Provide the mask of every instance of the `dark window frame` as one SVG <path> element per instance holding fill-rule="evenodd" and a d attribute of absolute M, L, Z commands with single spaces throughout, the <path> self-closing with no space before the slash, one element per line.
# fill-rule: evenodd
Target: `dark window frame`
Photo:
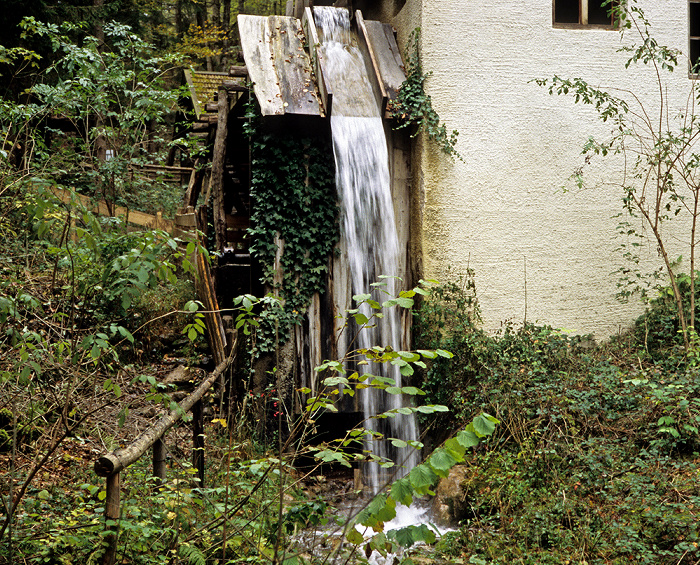
<path fill-rule="evenodd" d="M 700 0 L 688 0 L 688 53 L 689 67 L 688 72 L 690 78 L 696 79 L 700 77 Z"/>
<path fill-rule="evenodd" d="M 554 28 L 569 29 L 596 29 L 615 30 L 619 29 L 619 25 L 610 14 L 608 23 L 602 23 L 600 16 L 601 9 L 609 10 L 609 6 L 603 6 L 601 5 L 604 0 L 552 0 L 552 24 Z M 591 23 L 590 19 L 598 20 Z M 560 13 L 558 15 L 558 5 Z"/>

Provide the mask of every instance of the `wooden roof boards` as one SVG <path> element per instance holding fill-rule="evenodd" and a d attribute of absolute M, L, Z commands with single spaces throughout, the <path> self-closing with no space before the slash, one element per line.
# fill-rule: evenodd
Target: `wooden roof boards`
<path fill-rule="evenodd" d="M 184 73 L 188 85 L 196 116 L 199 120 L 206 112 L 206 104 L 215 100 L 218 88 L 225 81 L 230 80 L 228 73 L 220 72 L 201 71 L 186 69 Z"/>
<path fill-rule="evenodd" d="M 321 116 L 325 115 L 317 94 L 310 59 L 304 48 L 303 42 L 304 34 L 299 20 L 292 17 L 238 15 L 238 23 L 244 57 L 256 96 L 259 101 L 262 115 L 267 116 L 273 115 L 296 114 Z"/>

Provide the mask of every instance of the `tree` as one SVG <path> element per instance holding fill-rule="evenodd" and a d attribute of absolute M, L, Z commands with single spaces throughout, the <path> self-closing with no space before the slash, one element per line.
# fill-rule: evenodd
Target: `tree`
<path fill-rule="evenodd" d="M 611 136 L 602 140 L 591 137 L 582 148 L 587 166 L 595 156 L 620 155 L 625 162 L 624 178 L 619 182 L 624 210 L 632 218 L 641 219 L 642 225 L 651 231 L 672 290 L 684 346 L 687 351 L 693 342 L 695 334 L 696 235 L 700 213 L 700 119 L 694 106 L 700 98 L 700 85 L 692 80 L 685 108 L 679 112 L 672 105 L 667 86 L 669 73 L 688 64 L 688 59 L 680 50 L 660 45 L 651 33 L 651 24 L 635 0 L 627 2 L 607 2 L 623 37 L 631 36 L 636 40 L 618 50 L 629 55 L 625 67 L 631 71 L 641 65 L 652 68 L 657 88 L 657 99 L 651 103 L 633 91 L 619 88 L 598 88 L 579 78 L 568 79 L 555 76 L 550 79 L 537 79 L 535 83 L 548 88 L 550 94 L 571 95 L 577 103 L 593 106 L 603 122 L 613 124 Z M 685 307 L 676 272 L 677 262 L 670 254 L 671 235 L 662 228 L 672 220 L 676 230 L 688 226 L 684 253 L 689 257 L 690 283 L 689 308 Z M 620 228 L 626 235 L 644 237 L 630 221 L 621 221 Z M 584 166 L 576 171 L 573 178 L 579 187 L 584 187 Z M 635 262 L 639 261 L 638 254 L 633 251 L 627 254 Z"/>

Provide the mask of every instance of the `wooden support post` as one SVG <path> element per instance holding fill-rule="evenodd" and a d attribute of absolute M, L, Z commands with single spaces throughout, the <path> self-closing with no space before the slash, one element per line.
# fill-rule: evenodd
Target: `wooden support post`
<path fill-rule="evenodd" d="M 166 466 L 165 462 L 166 456 L 165 444 L 162 437 L 153 442 L 153 456 L 152 460 L 153 464 L 153 476 L 158 478 L 161 484 L 166 479 Z"/>
<path fill-rule="evenodd" d="M 118 522 L 120 515 L 120 472 L 109 475 L 106 479 L 106 488 L 105 511 L 106 529 L 111 531 L 105 538 L 107 546 L 103 559 L 103 565 L 113 565 L 116 559 L 118 532 L 118 524 L 110 524 L 110 521 Z"/>
<path fill-rule="evenodd" d="M 245 66 L 231 66 L 228 72 L 229 76 L 236 77 L 247 77 L 248 75 L 247 67 Z"/>
<path fill-rule="evenodd" d="M 226 218 L 225 214 L 223 182 L 227 139 L 227 123 L 229 111 L 228 93 L 225 87 L 220 86 L 218 92 L 218 119 L 212 160 L 211 177 L 211 186 L 213 194 L 213 201 L 214 225 L 217 250 L 223 250 L 226 244 Z"/>
<path fill-rule="evenodd" d="M 192 412 L 193 446 L 192 460 L 193 466 L 198 471 L 197 475 L 199 479 L 197 486 L 201 488 L 204 486 L 204 444 L 203 409 L 203 405 L 201 399 L 193 405 Z"/>
<path fill-rule="evenodd" d="M 205 308 L 205 312 L 204 317 L 207 330 L 207 338 L 217 366 L 226 359 L 226 337 L 224 328 L 219 309 L 218 303 L 214 289 L 209 264 L 201 253 L 197 253 L 196 262 L 198 275 L 195 281 L 195 285 L 197 293 Z"/>
<path fill-rule="evenodd" d="M 183 208 L 186 208 L 190 206 L 195 207 L 201 191 L 203 178 L 204 178 L 204 170 L 198 166 L 199 164 L 199 158 L 195 162 L 195 166 L 191 173 L 187 190 L 183 199 Z"/>

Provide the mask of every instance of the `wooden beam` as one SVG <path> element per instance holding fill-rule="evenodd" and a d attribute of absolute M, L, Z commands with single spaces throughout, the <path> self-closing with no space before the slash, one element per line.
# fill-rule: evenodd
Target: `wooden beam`
<path fill-rule="evenodd" d="M 192 454 L 192 460 L 193 468 L 197 470 L 197 476 L 199 480 L 194 486 L 200 488 L 204 487 L 204 467 L 205 463 L 204 450 L 204 443 L 203 408 L 202 401 L 200 400 L 194 404 L 192 412 L 193 449 Z"/>
<path fill-rule="evenodd" d="M 223 250 L 226 244 L 226 220 L 225 215 L 223 181 L 228 128 L 227 123 L 229 111 L 228 94 L 224 87 L 220 85 L 218 93 L 218 119 L 212 161 L 211 174 L 211 185 L 213 196 L 213 203 L 214 225 L 216 244 L 217 250 Z"/>
<path fill-rule="evenodd" d="M 358 29 L 358 36 L 361 43 L 366 49 L 371 61 L 373 72 L 370 77 L 376 88 L 378 88 L 380 99 L 380 106 L 381 116 L 384 116 L 389 99 L 380 74 L 377 56 L 374 52 L 364 20 L 361 11 L 357 9 L 356 14 L 356 18 Z"/>
<path fill-rule="evenodd" d="M 226 359 L 226 338 L 224 326 L 221 317 L 208 262 L 205 258 L 202 253 L 197 253 L 196 261 L 197 269 L 197 276 L 195 281 L 195 285 L 198 296 L 205 307 L 204 317 L 207 330 L 207 338 L 216 364 L 218 365 Z"/>
<path fill-rule="evenodd" d="M 325 75 L 326 77 L 325 68 L 326 62 L 319 48 L 320 42 L 315 22 L 311 8 L 306 8 L 304 14 L 302 21 L 302 25 L 307 38 L 307 44 L 309 49 L 311 61 L 314 69 L 320 98 L 322 115 L 330 117 L 332 109 L 332 98 L 333 94 L 330 85 L 326 83 Z"/>
<path fill-rule="evenodd" d="M 236 77 L 244 77 L 244 78 L 248 76 L 248 71 L 246 66 L 231 66 L 228 72 L 229 76 Z"/>
<path fill-rule="evenodd" d="M 166 479 L 166 455 L 165 444 L 162 437 L 155 441 L 152 447 L 152 453 L 153 475 L 154 477 L 158 478 L 161 483 Z"/>
<path fill-rule="evenodd" d="M 199 165 L 199 159 L 198 158 L 195 162 L 195 166 L 192 171 L 186 192 L 183 199 L 183 210 L 190 206 L 194 207 L 195 206 L 201 192 L 203 177 L 204 179 L 204 170 L 196 165 Z"/>
<path fill-rule="evenodd" d="M 105 522 L 118 522 L 120 515 L 120 476 L 119 471 L 107 476 L 106 483 L 105 514 Z M 110 532 L 105 536 L 105 541 L 107 545 L 103 558 L 103 565 L 114 565 L 116 560 L 118 529 L 118 525 L 108 523 L 105 529 Z"/>
<path fill-rule="evenodd" d="M 87 196 L 73 193 L 54 187 L 51 190 L 58 199 L 65 203 L 70 203 L 72 199 L 76 199 L 89 210 L 94 213 L 104 216 L 115 217 L 122 217 L 126 223 L 137 225 L 149 229 L 160 229 L 173 234 L 174 224 L 172 220 L 163 219 L 162 216 L 148 214 L 118 206 L 110 206 L 103 200 L 95 200 Z"/>

